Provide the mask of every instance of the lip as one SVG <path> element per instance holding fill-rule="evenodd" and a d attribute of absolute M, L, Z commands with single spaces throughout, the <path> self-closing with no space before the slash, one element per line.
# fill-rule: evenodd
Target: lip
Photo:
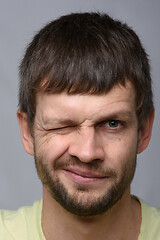
<path fill-rule="evenodd" d="M 67 177 L 73 181 L 80 184 L 89 184 L 101 181 L 107 178 L 107 176 L 104 176 L 91 171 L 85 171 L 80 169 L 74 168 L 70 168 L 68 169 L 63 169 L 64 172 Z"/>

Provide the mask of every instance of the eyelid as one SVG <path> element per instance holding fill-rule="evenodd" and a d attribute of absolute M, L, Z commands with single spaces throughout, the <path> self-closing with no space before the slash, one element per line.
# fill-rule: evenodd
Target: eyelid
<path fill-rule="evenodd" d="M 109 120 L 108 120 L 101 122 L 97 124 L 98 126 L 103 127 L 105 125 L 111 129 L 113 129 L 116 128 L 114 129 L 120 128 L 120 127 L 125 125 L 125 122 L 120 120 L 115 119 L 111 119 Z M 110 122 L 114 122 L 118 123 L 118 126 L 117 127 L 113 127 L 107 126 Z"/>
<path fill-rule="evenodd" d="M 46 129 L 44 130 L 49 131 L 61 131 L 62 129 L 62 131 L 66 129 L 66 130 L 69 129 L 77 127 L 75 126 L 62 126 L 64 127 L 59 127 Z"/>
<path fill-rule="evenodd" d="M 123 125 L 123 123 L 119 120 L 113 120 L 115 119 L 107 121 L 107 123 L 112 122 L 114 122 L 118 124 Z"/>

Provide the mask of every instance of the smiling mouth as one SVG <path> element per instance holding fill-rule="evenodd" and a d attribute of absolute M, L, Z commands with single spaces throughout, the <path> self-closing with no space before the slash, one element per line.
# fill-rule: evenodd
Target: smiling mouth
<path fill-rule="evenodd" d="M 84 184 L 89 184 L 101 181 L 109 177 L 106 176 L 102 176 L 99 174 L 94 173 L 89 171 L 84 171 L 73 169 L 75 170 L 71 169 L 63 169 L 63 171 L 68 178 L 77 183 Z"/>

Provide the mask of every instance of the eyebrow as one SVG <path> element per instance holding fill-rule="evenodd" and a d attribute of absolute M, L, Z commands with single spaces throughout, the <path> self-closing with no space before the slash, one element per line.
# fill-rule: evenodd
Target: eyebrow
<path fill-rule="evenodd" d="M 111 113 L 101 116 L 97 117 L 93 122 L 95 123 L 93 124 L 98 124 L 98 123 L 110 120 L 115 120 L 113 119 L 122 120 L 131 120 L 133 116 L 133 115 L 131 111 L 121 111 L 123 110 Z M 79 124 L 76 120 L 72 120 L 69 118 L 61 118 L 55 117 L 57 118 L 49 118 L 43 119 L 43 122 L 45 126 L 50 124 L 65 125 L 73 126 Z M 92 119 L 91 120 L 92 122 Z"/>
<path fill-rule="evenodd" d="M 44 126 L 45 125 L 53 124 L 66 125 L 75 125 L 76 123 L 76 121 L 74 121 L 68 118 L 64 119 L 60 118 L 46 118 L 45 120 L 43 119 Z"/>
<path fill-rule="evenodd" d="M 131 111 L 116 111 L 118 112 L 109 113 L 108 115 L 101 117 L 100 118 L 100 122 L 102 119 L 102 122 L 104 118 L 104 120 L 107 119 L 112 119 L 123 118 L 128 119 L 132 118 L 133 115 Z"/>

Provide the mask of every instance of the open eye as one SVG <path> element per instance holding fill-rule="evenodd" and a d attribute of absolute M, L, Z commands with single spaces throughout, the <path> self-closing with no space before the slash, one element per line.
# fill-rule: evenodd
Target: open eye
<path fill-rule="evenodd" d="M 107 126 L 111 128 L 116 128 L 120 126 L 121 125 L 120 121 L 116 120 L 111 120 L 107 122 Z"/>
<path fill-rule="evenodd" d="M 112 120 L 107 120 L 97 125 L 101 128 L 99 129 L 103 129 L 104 131 L 108 130 L 106 131 L 115 131 L 113 132 L 118 131 L 122 129 L 123 129 L 123 128 L 125 124 L 125 123 L 119 120 L 114 120 L 110 119 Z"/>

